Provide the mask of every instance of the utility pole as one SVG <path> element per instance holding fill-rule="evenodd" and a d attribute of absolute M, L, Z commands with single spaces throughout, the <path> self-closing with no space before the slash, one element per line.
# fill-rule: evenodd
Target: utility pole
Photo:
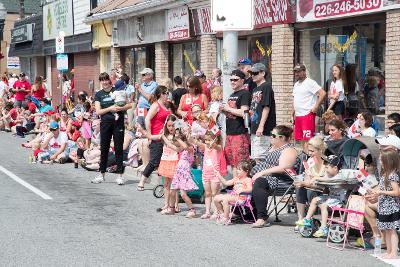
<path fill-rule="evenodd" d="M 19 3 L 20 7 L 19 16 L 20 14 L 20 19 L 23 19 L 25 16 L 25 11 L 24 0 L 20 0 Z"/>

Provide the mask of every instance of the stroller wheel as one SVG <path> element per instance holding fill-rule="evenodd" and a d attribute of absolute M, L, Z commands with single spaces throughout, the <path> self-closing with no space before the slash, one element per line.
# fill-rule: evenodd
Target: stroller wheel
<path fill-rule="evenodd" d="M 162 185 L 158 185 L 154 187 L 153 192 L 154 197 L 158 198 L 162 198 L 164 195 L 164 186 Z"/>
<path fill-rule="evenodd" d="M 344 240 L 345 235 L 345 231 L 343 226 L 339 224 L 331 224 L 329 228 L 329 240 L 333 242 L 334 243 L 342 243 Z"/>
<path fill-rule="evenodd" d="M 308 238 L 312 237 L 315 232 L 319 229 L 320 225 L 320 221 L 313 219 L 311 227 L 307 227 L 303 226 L 299 228 L 299 232 L 301 235 L 302 236 Z"/>

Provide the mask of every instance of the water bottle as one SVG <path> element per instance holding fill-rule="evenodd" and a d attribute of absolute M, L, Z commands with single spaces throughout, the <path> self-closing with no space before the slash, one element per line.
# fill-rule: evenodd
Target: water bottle
<path fill-rule="evenodd" d="M 381 237 L 382 236 L 378 235 L 375 237 L 374 246 L 374 256 L 377 256 L 381 254 L 381 246 L 382 242 Z"/>
<path fill-rule="evenodd" d="M 245 128 L 249 129 L 250 131 L 250 117 L 249 110 L 245 110 L 244 113 L 244 122 Z"/>

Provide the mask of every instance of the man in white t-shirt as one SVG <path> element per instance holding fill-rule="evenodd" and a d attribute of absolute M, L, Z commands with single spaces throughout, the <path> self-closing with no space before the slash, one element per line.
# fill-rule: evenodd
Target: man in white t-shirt
<path fill-rule="evenodd" d="M 53 161 L 57 161 L 61 163 L 64 163 L 67 159 L 66 151 L 68 143 L 68 137 L 66 133 L 59 130 L 59 124 L 55 121 L 51 121 L 50 124 L 50 128 L 49 126 L 50 131 L 46 136 L 42 144 L 42 149 L 49 153 L 50 155 L 50 159 Z"/>
<path fill-rule="evenodd" d="M 301 140 L 304 150 L 308 140 L 314 136 L 315 130 L 315 118 L 317 110 L 322 103 L 327 93 L 313 80 L 306 76 L 306 68 L 304 64 L 297 64 L 294 68 L 294 72 L 296 80 L 293 90 L 293 95 L 294 99 L 293 103 L 294 107 L 294 137 L 296 141 Z"/>

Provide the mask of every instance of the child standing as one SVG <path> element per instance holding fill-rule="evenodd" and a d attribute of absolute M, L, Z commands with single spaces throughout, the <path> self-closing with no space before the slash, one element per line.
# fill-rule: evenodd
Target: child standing
<path fill-rule="evenodd" d="M 220 162 L 222 154 L 221 137 L 220 131 L 217 126 L 213 126 L 212 130 L 208 130 L 205 135 L 205 144 L 197 140 L 196 144 L 200 149 L 204 151 L 204 154 L 202 170 L 202 181 L 204 186 L 205 194 L 205 201 L 206 209 L 205 213 L 201 217 L 201 219 L 209 219 L 211 216 L 211 209 L 212 199 L 216 196 L 220 189 L 220 182 L 219 178 L 215 176 L 214 170 L 221 172 L 221 166 Z M 212 219 L 216 218 L 217 213 L 216 212 Z"/>
<path fill-rule="evenodd" d="M 321 213 L 321 227 L 312 235 L 315 237 L 326 237 L 328 233 L 327 220 L 328 222 L 328 207 L 341 205 L 344 201 L 346 196 L 346 190 L 337 188 L 330 188 L 328 195 L 326 194 L 313 198 L 310 204 L 306 217 L 302 220 L 297 221 L 295 225 L 302 226 L 311 227 L 313 214 L 314 214 L 319 206 Z M 340 158 L 334 155 L 324 158 L 325 164 L 325 177 L 321 178 L 314 179 L 314 181 L 328 181 L 334 178 L 339 175 L 339 171 L 341 167 L 341 162 Z"/>
<path fill-rule="evenodd" d="M 214 198 L 214 202 L 217 209 L 217 224 L 228 225 L 232 222 L 230 222 L 229 214 L 230 210 L 229 203 L 238 201 L 238 200 L 244 203 L 247 199 L 247 196 L 239 194 L 244 193 L 251 193 L 253 188 L 252 183 L 252 179 L 250 178 L 250 174 L 252 167 L 252 163 L 248 160 L 243 160 L 238 163 L 237 170 L 238 176 L 228 181 L 224 179 L 222 175 L 217 171 L 215 171 L 215 174 L 219 179 L 223 185 L 228 186 L 233 186 L 233 191 L 228 194 L 219 194 Z"/>
<path fill-rule="evenodd" d="M 164 178 L 164 198 L 165 196 L 164 206 L 159 210 L 163 214 L 168 210 L 169 206 L 169 202 L 170 190 L 171 182 L 175 174 L 176 169 L 178 162 L 178 156 L 177 147 L 172 144 L 174 139 L 175 131 L 174 123 L 177 119 L 175 115 L 168 115 L 164 128 L 163 134 L 161 138 L 164 144 L 163 151 L 159 167 L 158 168 L 158 174 Z M 175 212 L 179 211 L 178 203 L 176 200 L 175 205 Z"/>
<path fill-rule="evenodd" d="M 113 99 L 116 106 L 121 107 L 125 106 L 127 102 L 127 95 L 125 89 L 126 85 L 124 84 L 122 80 L 118 80 L 115 86 L 115 90 L 110 94 L 112 99 Z M 119 113 L 117 111 L 115 114 L 114 112 L 115 120 L 117 121 L 119 117 Z"/>
<path fill-rule="evenodd" d="M 391 150 L 381 151 L 381 157 L 380 157 L 382 169 L 381 170 L 381 175 L 379 181 L 379 189 L 375 192 L 378 196 L 378 212 L 377 225 L 384 235 L 387 247 L 387 252 L 381 256 L 388 259 L 397 258 L 398 242 L 399 241 L 396 229 L 400 227 L 400 203 L 399 186 L 400 156 L 398 152 Z"/>
<path fill-rule="evenodd" d="M 184 201 L 190 211 L 186 214 L 186 218 L 193 218 L 196 216 L 196 212 L 193 207 L 191 199 L 187 196 L 187 191 L 197 190 L 198 186 L 194 182 L 192 178 L 191 171 L 191 166 L 194 160 L 194 149 L 192 145 L 188 142 L 185 134 L 183 134 L 181 129 L 176 129 L 175 134 L 175 138 L 178 145 L 180 149 L 180 158 L 176 168 L 176 171 L 172 180 L 171 186 L 171 190 L 169 200 L 169 209 L 162 214 L 175 215 L 175 211 L 174 202 L 175 204 L 177 190 L 180 190 L 181 196 Z"/>

